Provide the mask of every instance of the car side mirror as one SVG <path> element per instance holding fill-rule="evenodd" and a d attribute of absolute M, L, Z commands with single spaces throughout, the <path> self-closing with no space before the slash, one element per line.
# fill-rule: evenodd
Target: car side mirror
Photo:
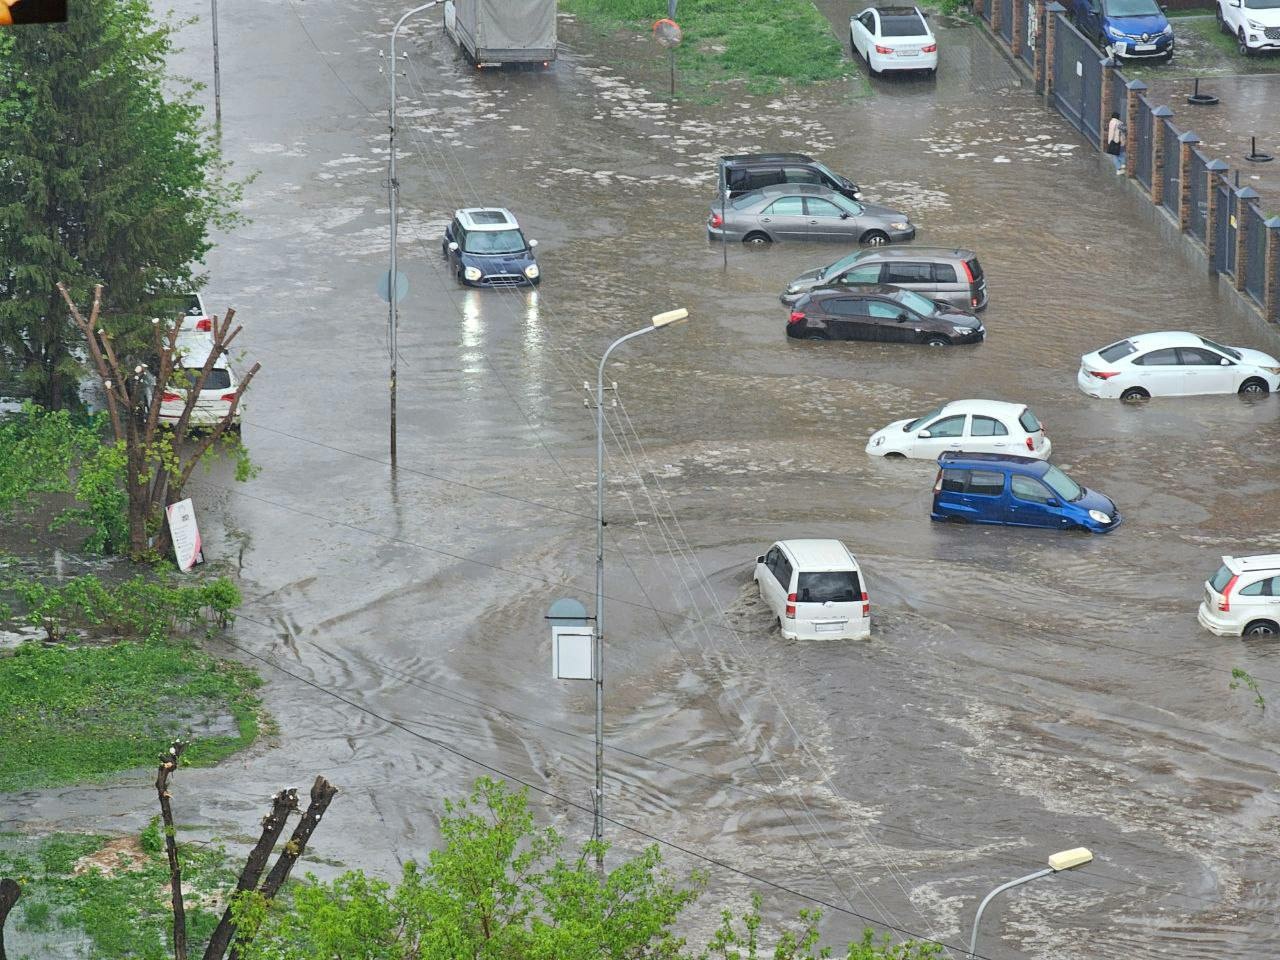
<path fill-rule="evenodd" d="M 1060 507 L 1061 505 L 1060 501 L 1055 498 L 1050 498 L 1045 501 L 1045 505 L 1049 507 Z"/>
<path fill-rule="evenodd" d="M 765 561 L 765 555 L 759 555 L 756 559 L 756 564 L 763 564 Z"/>
<path fill-rule="evenodd" d="M 1220 366 L 1227 366 L 1231 365 L 1231 362 L 1225 358 L 1220 359 Z"/>
<path fill-rule="evenodd" d="M 842 211 L 840 215 L 840 219 L 845 220 L 850 219 L 850 213 L 847 211 Z"/>
<path fill-rule="evenodd" d="M 448 243 L 448 249 L 452 252 L 456 252 L 460 249 L 459 244 L 455 241 Z"/>
<path fill-rule="evenodd" d="M 906 313 L 900 313 L 897 318 L 897 320 L 899 323 L 907 321 L 909 318 Z"/>
<path fill-rule="evenodd" d="M 917 437 L 923 439 L 928 439 L 932 437 L 932 433 L 926 429 L 918 432 Z"/>
<path fill-rule="evenodd" d="M 538 241 L 535 239 L 530 239 L 528 242 L 529 248 L 532 249 L 536 248 L 538 245 Z"/>

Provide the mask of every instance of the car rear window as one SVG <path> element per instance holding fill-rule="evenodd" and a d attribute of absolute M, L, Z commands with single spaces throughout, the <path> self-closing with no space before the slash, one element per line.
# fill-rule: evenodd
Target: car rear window
<path fill-rule="evenodd" d="M 965 262 L 972 276 L 972 280 L 976 283 L 982 279 L 984 274 L 980 263 L 976 257 Z"/>
<path fill-rule="evenodd" d="M 1123 340 L 1112 344 L 1098 351 L 1100 356 L 1105 360 L 1109 362 L 1114 362 L 1135 352 L 1137 348 L 1127 340 Z"/>
<path fill-rule="evenodd" d="M 1234 575 L 1226 565 L 1222 565 L 1209 581 L 1215 592 L 1222 593 L 1226 586 Z"/>
<path fill-rule="evenodd" d="M 1042 429 L 1042 425 L 1028 407 L 1022 413 L 1019 418 L 1019 422 L 1028 433 L 1033 433 Z"/>
<path fill-rule="evenodd" d="M 923 20 L 917 16 L 882 16 L 881 21 L 881 37 L 895 37 L 924 36 L 928 34 Z"/>
<path fill-rule="evenodd" d="M 219 368 L 212 368 L 203 385 L 202 390 L 225 390 L 231 387 L 230 373 L 227 369 Z M 184 368 L 183 372 L 190 378 L 190 384 L 194 385 L 201 370 L 197 368 Z"/>
<path fill-rule="evenodd" d="M 797 586 L 797 601 L 807 603 L 852 602 L 860 598 L 861 592 L 858 574 L 854 571 L 833 571 L 817 573 L 800 573 Z"/>

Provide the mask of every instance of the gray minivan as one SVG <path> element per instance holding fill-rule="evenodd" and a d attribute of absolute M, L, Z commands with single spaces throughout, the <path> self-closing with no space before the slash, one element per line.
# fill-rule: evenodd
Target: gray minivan
<path fill-rule="evenodd" d="M 839 288 L 859 284 L 886 284 L 909 289 L 936 300 L 943 300 L 967 310 L 983 310 L 988 302 L 986 279 L 976 254 L 966 249 L 912 246 L 882 247 L 853 253 L 824 267 L 806 272 L 791 282 L 779 299 L 788 306 L 794 305 L 804 294 L 823 287 Z"/>

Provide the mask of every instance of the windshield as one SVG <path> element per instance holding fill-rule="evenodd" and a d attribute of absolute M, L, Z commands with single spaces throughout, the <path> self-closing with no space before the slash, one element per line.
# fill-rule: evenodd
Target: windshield
<path fill-rule="evenodd" d="M 930 316 L 937 310 L 937 304 L 928 298 L 909 290 L 898 290 L 892 296 L 896 301 L 925 316 Z"/>
<path fill-rule="evenodd" d="M 1207 346 L 1223 353 L 1238 361 L 1241 360 L 1241 354 L 1235 349 L 1217 343 L 1204 337 L 1200 337 L 1201 342 Z M 1276 0 L 1277 6 L 1280 7 L 1280 0 Z"/>
<path fill-rule="evenodd" d="M 1059 469 L 1051 466 L 1045 474 L 1042 479 L 1050 488 L 1056 494 L 1065 501 L 1073 501 L 1079 499 L 1083 494 L 1083 489 L 1069 477 Z"/>
<path fill-rule="evenodd" d="M 1244 0 L 1244 6 L 1248 9 L 1259 10 L 1280 9 L 1280 0 Z"/>
<path fill-rule="evenodd" d="M 1107 0 L 1104 9 L 1107 16 L 1115 17 L 1163 16 L 1155 0 Z"/>
<path fill-rule="evenodd" d="M 924 415 L 910 422 L 903 428 L 904 432 L 908 432 L 913 431 L 942 412 L 945 407 L 945 405 L 933 409 Z"/>
<path fill-rule="evenodd" d="M 811 165 L 826 175 L 833 183 L 842 184 L 848 184 L 849 182 L 847 178 L 833 171 L 825 165 L 819 162 L 815 162 Z M 1276 0 L 1279 4 L 1280 0 Z"/>
<path fill-rule="evenodd" d="M 526 244 L 520 229 L 494 231 L 471 231 L 467 233 L 465 250 L 469 253 L 482 254 L 508 254 L 522 252 L 526 249 Z"/>
<path fill-rule="evenodd" d="M 861 592 L 857 573 L 852 571 L 834 571 L 815 573 L 800 573 L 797 584 L 797 602 L 807 603 L 852 602 L 859 598 Z"/>
<path fill-rule="evenodd" d="M 842 194 L 832 193 L 827 199 L 834 203 L 849 213 L 857 215 L 863 213 L 863 207 L 858 203 L 849 199 Z"/>
<path fill-rule="evenodd" d="M 870 255 L 870 251 L 861 251 L 845 257 L 831 264 L 822 270 L 820 276 L 823 280 L 844 271 L 857 263 L 862 259 Z"/>

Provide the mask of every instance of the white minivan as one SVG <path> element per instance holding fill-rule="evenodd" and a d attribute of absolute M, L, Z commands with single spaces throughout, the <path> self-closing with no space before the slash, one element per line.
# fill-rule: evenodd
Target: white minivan
<path fill-rule="evenodd" d="M 1198 620 L 1203 627 L 1218 636 L 1280 636 L 1280 554 L 1238 558 L 1224 555 L 1223 564 L 1205 585 L 1205 596 L 1198 610 Z"/>
<path fill-rule="evenodd" d="M 765 555 L 757 557 L 754 575 L 761 596 L 776 616 L 784 639 L 858 639 L 870 636 L 870 605 L 858 563 L 843 543 L 835 539 L 797 539 L 776 542 Z"/>

